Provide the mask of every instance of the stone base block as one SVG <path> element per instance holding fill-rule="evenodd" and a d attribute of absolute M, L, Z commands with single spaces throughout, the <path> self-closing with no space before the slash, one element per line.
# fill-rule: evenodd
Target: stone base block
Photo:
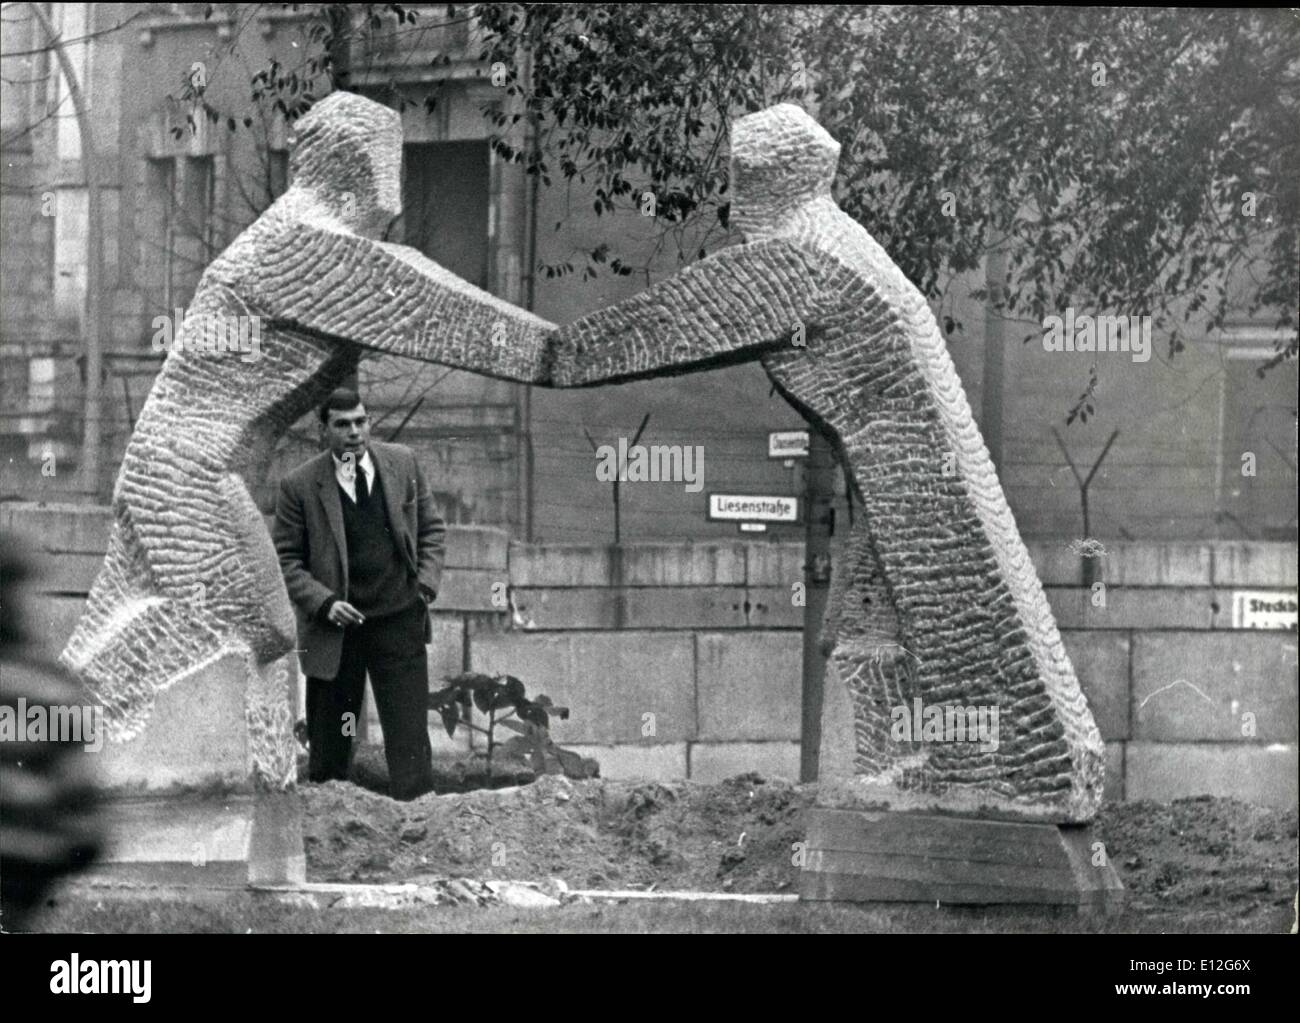
<path fill-rule="evenodd" d="M 109 844 L 102 858 L 82 876 L 87 883 L 221 887 L 242 887 L 252 884 L 293 884 L 306 882 L 301 804 L 295 792 L 220 797 L 117 799 L 106 802 L 104 813 L 110 827 Z"/>
<path fill-rule="evenodd" d="M 1090 827 L 996 821 L 935 815 L 814 808 L 809 811 L 806 857 L 800 880 L 800 898 L 807 901 L 902 902 L 964 904 L 1033 904 L 1067 906 L 1094 912 L 1114 912 L 1123 906 L 1124 889 L 1100 846 L 1094 851 Z"/>
<path fill-rule="evenodd" d="M 100 758 L 102 782 L 116 796 L 158 796 L 192 791 L 231 790 L 251 791 L 255 787 L 282 789 L 293 780 L 297 744 L 293 736 L 293 690 L 297 671 L 292 654 L 261 666 L 244 650 L 226 650 L 183 675 L 167 688 L 155 694 L 148 721 L 138 733 L 122 742 L 115 737 L 104 743 Z"/>

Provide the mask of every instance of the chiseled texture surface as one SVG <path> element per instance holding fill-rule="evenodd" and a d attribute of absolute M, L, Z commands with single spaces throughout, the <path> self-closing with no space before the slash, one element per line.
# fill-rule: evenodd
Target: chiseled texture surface
<path fill-rule="evenodd" d="M 396 112 L 352 94 L 336 93 L 321 101 L 295 125 L 292 187 L 207 268 L 186 315 L 181 337 L 210 336 L 245 315 L 259 318 L 260 357 L 229 351 L 171 351 L 142 411 L 127 449 L 113 497 L 114 524 L 105 562 L 62 659 L 104 703 L 111 740 L 129 740 L 147 726 L 156 692 L 229 652 L 247 654 L 246 719 L 250 735 L 250 777 L 258 784 L 279 788 L 292 778 L 295 749 L 285 673 L 272 663 L 296 646 L 295 622 L 271 541 L 244 481 L 265 474 L 271 451 L 284 432 L 342 382 L 367 347 L 526 381 L 541 380 L 549 324 L 485 294 L 410 249 L 377 241 L 400 208 L 401 125 Z"/>
<path fill-rule="evenodd" d="M 1093 818 L 1102 795 L 1103 745 L 935 321 L 923 297 L 865 230 L 837 207 L 829 194 L 840 146 L 800 108 L 782 104 L 738 120 L 732 138 L 733 220 L 746 239 L 628 301 L 562 328 L 555 343 L 554 383 L 572 385 L 676 372 L 757 356 L 782 394 L 831 437 L 847 466 L 863 511 L 838 543 L 822 645 L 829 653 L 827 713 L 851 709 L 852 721 L 825 721 L 824 730 L 846 747 L 827 757 L 818 801 L 824 805 L 926 810 L 1077 823 Z M 920 698 L 924 706 L 999 707 L 998 750 L 981 753 L 975 743 L 894 741 L 890 736 L 891 709 Z"/>

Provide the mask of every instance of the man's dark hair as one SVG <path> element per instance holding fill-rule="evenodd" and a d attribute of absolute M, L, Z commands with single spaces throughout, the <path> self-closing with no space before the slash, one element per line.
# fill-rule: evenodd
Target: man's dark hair
<path fill-rule="evenodd" d="M 319 417 L 322 425 L 328 425 L 330 410 L 350 411 L 363 403 L 355 390 L 348 388 L 338 388 L 333 391 L 319 408 Z"/>

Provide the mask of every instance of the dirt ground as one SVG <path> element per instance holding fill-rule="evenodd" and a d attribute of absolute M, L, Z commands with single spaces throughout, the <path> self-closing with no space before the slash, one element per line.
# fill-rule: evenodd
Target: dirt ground
<path fill-rule="evenodd" d="M 424 797 L 405 804 L 344 781 L 303 787 L 309 881 L 370 882 L 418 881 L 422 875 L 564 882 L 569 888 L 687 890 L 793 893 L 796 889 L 795 843 L 802 841 L 802 811 L 812 805 L 816 789 L 746 774 L 712 786 L 692 782 L 640 783 L 548 777 L 518 788 Z M 1233 800 L 1202 797 L 1165 803 L 1122 803 L 1104 807 L 1096 828 L 1129 893 L 1129 916 L 1176 920 L 1178 930 L 1289 930 L 1297 881 L 1297 813 L 1253 806 Z"/>
<path fill-rule="evenodd" d="M 424 797 L 404 804 L 344 781 L 303 787 L 309 881 L 417 881 L 421 875 L 564 881 L 570 888 L 644 888 L 773 892 L 791 891 L 799 869 L 792 864 L 793 844 L 801 840 L 801 812 L 807 804 L 807 794 L 792 786 L 747 775 L 717 785 L 624 783 L 595 779 L 573 781 L 552 775 L 518 788 Z"/>

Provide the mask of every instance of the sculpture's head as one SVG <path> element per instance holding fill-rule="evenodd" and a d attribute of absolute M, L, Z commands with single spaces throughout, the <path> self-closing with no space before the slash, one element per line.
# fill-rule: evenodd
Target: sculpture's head
<path fill-rule="evenodd" d="M 786 102 L 740 118 L 733 125 L 731 135 L 731 223 L 749 239 L 761 234 L 791 208 L 818 197 L 829 196 L 837 165 L 841 145 L 804 110 Z"/>
<path fill-rule="evenodd" d="M 400 185 L 402 138 L 400 116 L 396 111 L 353 93 L 335 92 L 315 104 L 294 126 L 291 148 L 292 186 L 308 189 L 328 205 L 335 215 L 358 233 L 376 236 L 401 212 Z"/>

